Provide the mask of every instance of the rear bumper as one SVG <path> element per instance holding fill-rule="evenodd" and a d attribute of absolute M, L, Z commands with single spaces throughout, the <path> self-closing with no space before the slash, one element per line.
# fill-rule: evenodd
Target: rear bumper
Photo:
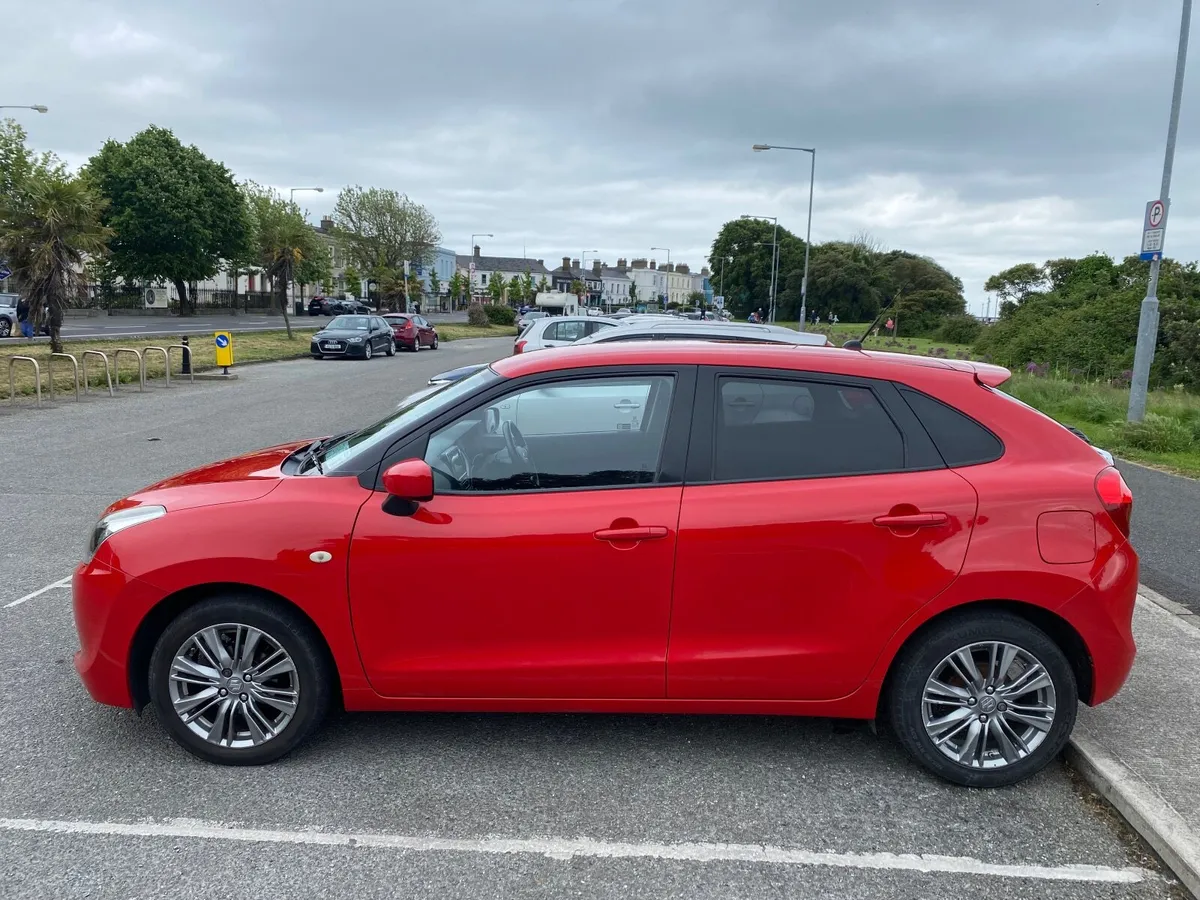
<path fill-rule="evenodd" d="M 1136 647 L 1132 631 L 1132 618 L 1139 585 L 1139 561 L 1133 546 L 1126 542 L 1103 564 L 1091 585 L 1057 610 L 1058 614 L 1071 624 L 1082 638 L 1091 658 L 1093 677 L 1091 696 L 1083 699 L 1093 707 L 1107 701 L 1117 694 L 1127 679 L 1134 663 Z"/>

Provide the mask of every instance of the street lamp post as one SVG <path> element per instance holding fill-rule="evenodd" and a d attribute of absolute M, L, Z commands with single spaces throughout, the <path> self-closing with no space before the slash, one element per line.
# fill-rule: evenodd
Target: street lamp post
<path fill-rule="evenodd" d="M 35 111 L 41 114 L 44 114 L 48 112 L 48 107 L 38 104 L 36 105 L 0 105 L 0 109 L 27 109 Z"/>
<path fill-rule="evenodd" d="M 299 191 L 323 192 L 323 187 L 294 187 L 289 189 L 289 204 L 294 206 L 294 194 Z M 290 281 L 290 293 L 294 303 L 295 287 L 294 274 Z"/>
<path fill-rule="evenodd" d="M 1144 418 L 1150 371 L 1157 339 L 1159 304 L 1157 293 L 1161 256 L 1161 252 L 1151 260 L 1146 296 L 1141 305 L 1126 420 L 1139 423 Z M 1183 0 L 1181 22 L 1167 140 L 1159 199 L 1165 208 L 1169 209 L 1169 196 L 1190 29 L 1192 0 Z M 1165 221 L 1162 226 L 1165 240 Z"/>
<path fill-rule="evenodd" d="M 670 248 L 658 247 L 650 247 L 651 251 L 665 251 L 667 254 L 667 259 L 668 273 L 666 279 L 666 292 L 667 303 L 670 303 L 670 291 L 669 278 L 671 262 L 671 252 Z M 666 304 L 664 304 L 664 312 L 666 308 Z"/>
<path fill-rule="evenodd" d="M 772 247 L 771 278 L 769 292 L 769 309 L 768 320 L 773 323 L 776 317 L 777 272 L 779 255 L 778 250 L 778 218 L 770 216 L 758 216 L 742 215 L 741 219 L 771 219 L 774 223 L 774 229 Z"/>
<path fill-rule="evenodd" d="M 763 144 L 753 144 L 752 149 L 756 152 L 771 150 L 785 150 L 810 153 L 811 157 L 810 174 L 810 186 L 805 247 L 805 260 L 801 294 L 801 304 L 799 329 L 804 332 L 806 325 L 806 306 L 810 248 L 811 244 L 811 228 L 813 201 L 813 193 L 815 181 L 815 164 L 816 148 L 810 148 Z"/>

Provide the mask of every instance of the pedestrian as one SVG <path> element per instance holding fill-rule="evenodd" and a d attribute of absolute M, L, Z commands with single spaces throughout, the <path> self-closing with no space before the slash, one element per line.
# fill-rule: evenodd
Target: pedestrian
<path fill-rule="evenodd" d="M 34 331 L 33 326 L 30 320 L 30 305 L 27 299 L 23 297 L 17 303 L 16 313 L 21 333 L 26 338 L 31 340 L 34 336 Z"/>
<path fill-rule="evenodd" d="M 414 305 L 415 314 L 420 315 L 421 311 L 421 305 L 418 300 Z"/>

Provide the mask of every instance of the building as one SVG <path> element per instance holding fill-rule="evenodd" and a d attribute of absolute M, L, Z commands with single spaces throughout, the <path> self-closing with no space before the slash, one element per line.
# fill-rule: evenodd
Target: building
<path fill-rule="evenodd" d="M 457 257 L 453 250 L 442 247 L 436 247 L 430 261 L 413 265 L 409 269 L 421 279 L 425 292 L 432 297 L 434 293 L 432 289 L 432 274 L 436 273 L 439 284 L 438 298 L 446 296 L 449 290 L 448 285 L 456 270 L 457 262 Z"/>
<path fill-rule="evenodd" d="M 630 305 L 630 289 L 633 283 L 629 275 L 626 259 L 618 259 L 616 267 L 601 266 L 598 262 L 594 265 L 600 266 L 600 271 L 602 282 L 600 302 L 606 310 L 610 310 Z"/>
<path fill-rule="evenodd" d="M 331 259 L 331 285 L 334 295 L 345 291 L 345 276 L 346 270 L 350 265 L 348 257 L 340 241 L 336 239 L 334 232 L 334 221 L 329 217 L 322 217 L 319 226 L 311 226 L 329 251 Z M 315 286 L 314 291 L 322 290 L 321 286 Z"/>
<path fill-rule="evenodd" d="M 711 304 L 713 299 L 713 290 L 711 284 L 709 268 L 705 267 L 697 274 L 692 274 L 691 278 L 692 280 L 691 291 L 703 293 L 705 297 L 705 304 Z"/>
<path fill-rule="evenodd" d="M 683 306 L 688 305 L 688 297 L 691 291 L 691 275 L 688 265 L 684 263 L 668 263 L 666 269 L 667 290 L 668 302 Z"/>
<path fill-rule="evenodd" d="M 544 261 L 526 258 L 482 256 L 480 247 L 475 245 L 471 256 L 456 256 L 456 265 L 458 270 L 470 278 L 472 296 L 487 294 L 489 282 L 498 275 L 503 276 L 505 282 L 511 281 L 513 277 L 524 276 L 527 272 L 533 279 L 535 288 L 542 277 L 549 279 L 551 272 L 545 268 Z"/>
<path fill-rule="evenodd" d="M 603 292 L 603 281 L 600 262 L 595 262 L 592 269 L 584 270 L 580 264 L 580 260 L 573 260 L 569 257 L 562 257 L 562 264 L 550 272 L 552 289 L 557 292 L 570 293 L 572 284 L 577 281 L 583 283 L 586 289 L 586 298 L 589 303 L 598 303 Z"/>
<path fill-rule="evenodd" d="M 658 304 L 663 303 L 667 288 L 665 272 L 657 269 L 656 261 L 639 258 L 631 260 L 629 268 L 626 273 L 631 280 L 630 294 L 632 298 L 636 294 L 633 302 L 640 304 Z"/>

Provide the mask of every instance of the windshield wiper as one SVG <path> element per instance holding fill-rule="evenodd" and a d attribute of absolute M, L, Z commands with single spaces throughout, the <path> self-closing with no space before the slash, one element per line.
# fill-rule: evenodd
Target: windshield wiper
<path fill-rule="evenodd" d="M 324 451 L 337 442 L 356 433 L 356 429 L 347 431 L 315 441 L 304 450 L 300 458 L 298 472 L 304 472 L 310 462 L 314 464 L 319 474 L 324 474 L 320 456 Z"/>

